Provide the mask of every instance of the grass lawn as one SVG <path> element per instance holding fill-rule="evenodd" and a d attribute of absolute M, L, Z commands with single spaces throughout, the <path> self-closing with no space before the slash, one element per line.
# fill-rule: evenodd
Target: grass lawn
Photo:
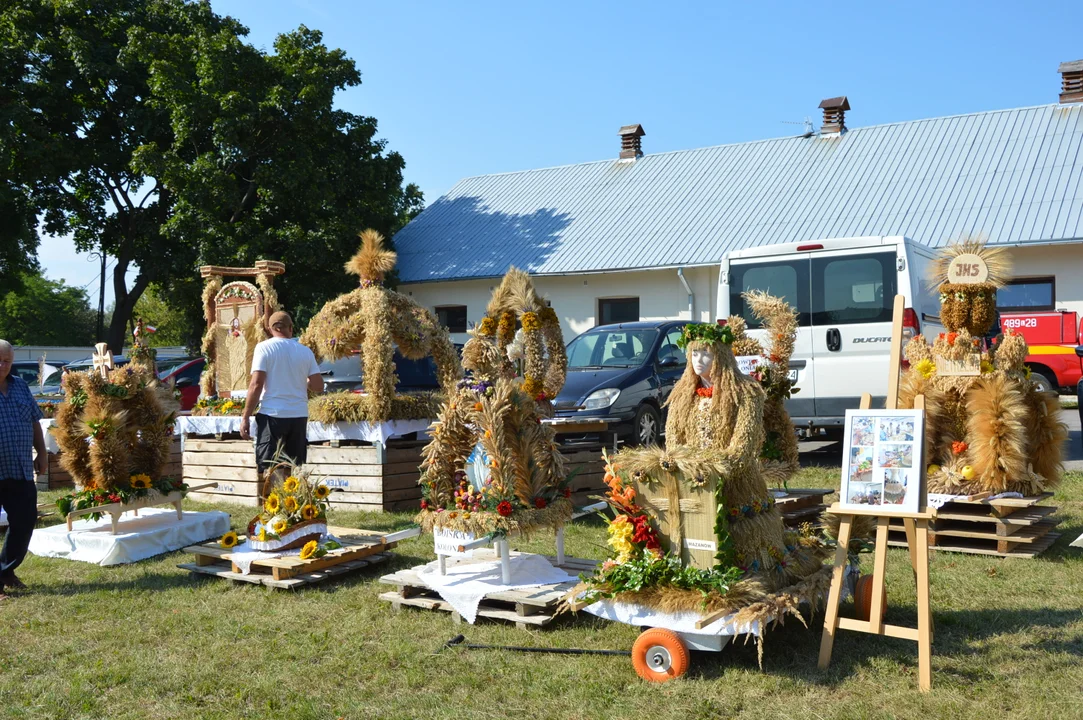
<path fill-rule="evenodd" d="M 1083 531 L 1083 473 L 1072 473 L 1054 500 L 1061 508 L 1061 539 L 1039 560 L 1014 560 L 933 552 L 931 578 L 935 632 L 932 694 L 917 692 L 915 644 L 841 631 L 829 671 L 816 670 L 823 614 L 816 615 L 808 631 L 795 621 L 768 633 L 762 672 L 752 643 L 725 649 L 721 654 L 695 654 L 687 678 L 659 686 L 639 681 L 627 657 L 531 655 L 489 651 L 436 650 L 460 631 L 472 642 L 542 646 L 630 649 L 638 629 L 583 616 L 566 618 L 541 631 L 521 631 L 500 623 L 454 626 L 445 614 L 406 609 L 398 615 L 378 599 L 380 574 L 433 559 L 431 538 L 402 542 L 393 560 L 368 573 L 293 593 L 196 576 L 175 567 L 189 558 L 178 552 L 132 565 L 103 568 L 70 561 L 29 557 L 19 573 L 32 589 L 0 605 L 0 718 L 365 718 L 633 718 L 637 719 L 891 717 L 1048 719 L 1083 717 L 1083 551 L 1066 546 Z M 888 622 L 914 624 L 915 590 L 904 550 L 889 551 Z M 577 522 L 566 534 L 570 555 L 603 558 L 605 533 L 596 519 Z M 409 525 L 408 514 L 333 513 L 332 523 L 391 530 Z M 837 486 L 836 470 L 808 469 L 794 484 L 811 487 Z M 512 544 L 520 549 L 552 552 L 552 536 Z M 233 514 L 233 528 L 242 531 L 251 510 L 221 505 Z"/>

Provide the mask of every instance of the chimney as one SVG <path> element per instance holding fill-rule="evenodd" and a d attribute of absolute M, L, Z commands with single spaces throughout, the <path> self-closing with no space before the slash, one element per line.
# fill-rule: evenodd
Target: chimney
<path fill-rule="evenodd" d="M 1060 103 L 1074 103 L 1083 102 L 1083 60 L 1061 63 L 1058 69 L 1062 76 L 1062 90 L 1059 97 Z"/>
<path fill-rule="evenodd" d="M 641 125 L 635 124 L 621 127 L 618 132 L 621 139 L 621 147 L 619 155 L 619 160 L 635 160 L 643 156 L 640 138 L 646 134 Z"/>
<path fill-rule="evenodd" d="M 823 122 L 820 131 L 821 135 L 838 135 L 846 131 L 844 114 L 850 108 L 846 95 L 832 98 L 825 99 L 819 104 L 819 108 L 823 109 Z"/>

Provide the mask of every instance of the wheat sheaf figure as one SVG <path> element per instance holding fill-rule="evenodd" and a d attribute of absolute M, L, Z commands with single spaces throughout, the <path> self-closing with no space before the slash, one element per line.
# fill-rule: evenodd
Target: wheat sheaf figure
<path fill-rule="evenodd" d="M 1028 352 L 1026 341 L 1018 334 L 1007 330 L 986 347 L 983 339 L 992 329 L 996 315 L 996 292 L 1006 281 L 1012 268 L 1003 249 L 988 247 L 982 239 L 965 237 L 943 249 L 933 265 L 930 280 L 939 290 L 944 330 L 931 345 L 920 335 L 907 344 L 906 355 L 911 365 L 900 386 L 899 407 L 911 408 L 918 393 L 926 397 L 926 454 L 929 488 L 932 492 L 958 494 L 1017 491 L 1030 496 L 1058 486 L 1063 473 L 1062 453 L 1068 430 L 1059 420 L 1059 401 L 1053 393 L 1040 392 L 1024 362 Z M 976 375 L 947 374 L 947 369 L 969 359 L 980 366 Z"/>
<path fill-rule="evenodd" d="M 436 364 L 442 391 L 450 396 L 462 374 L 459 357 L 446 328 L 441 325 L 433 313 L 402 294 L 385 287 L 384 280 L 395 267 L 396 253 L 386 247 L 383 235 L 370 228 L 360 233 L 361 248 L 344 266 L 346 271 L 359 276 L 361 286 L 330 301 L 317 313 L 299 339 L 311 349 L 318 360 L 347 358 L 360 348 L 365 395 L 356 397 L 356 403 L 365 405 L 350 412 L 355 416 L 378 422 L 392 420 L 396 406 L 394 353 L 396 346 L 404 358 L 419 359 L 431 355 Z"/>

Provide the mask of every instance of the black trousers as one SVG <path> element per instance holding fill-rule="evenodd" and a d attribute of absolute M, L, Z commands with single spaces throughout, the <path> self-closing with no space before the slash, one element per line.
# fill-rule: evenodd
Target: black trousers
<path fill-rule="evenodd" d="M 258 466 L 261 474 L 280 460 L 290 460 L 297 464 L 304 464 L 307 459 L 307 417 L 293 418 L 279 418 L 256 413 L 255 417 L 256 425 L 255 451 Z"/>
<path fill-rule="evenodd" d="M 6 575 L 12 574 L 25 558 L 30 541 L 37 519 L 37 491 L 34 482 L 20 479 L 1 479 L 0 484 L 0 506 L 6 511 L 9 523 L 3 546 L 0 550 L 0 586 L 2 586 Z"/>

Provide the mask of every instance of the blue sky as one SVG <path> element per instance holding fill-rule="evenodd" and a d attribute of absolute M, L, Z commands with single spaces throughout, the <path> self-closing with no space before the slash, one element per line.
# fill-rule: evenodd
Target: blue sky
<path fill-rule="evenodd" d="M 378 118 L 380 136 L 406 159 L 406 179 L 421 186 L 429 203 L 468 176 L 615 158 L 620 125 L 640 122 L 647 133 L 642 146 L 649 153 L 800 134 L 805 116 L 819 126 L 819 101 L 847 94 L 851 107 L 846 124 L 857 127 L 937 116 L 1057 102 L 1060 61 L 1083 59 L 1083 47 L 1069 2 L 747 3 L 697 2 L 435 2 L 335 0 L 211 0 L 216 12 L 233 16 L 251 29 L 248 41 L 271 52 L 275 35 L 303 24 L 323 31 L 326 44 L 345 49 L 361 71 L 363 84 L 338 96 L 341 108 Z M 77 255 L 69 240 L 44 238 L 38 255 L 49 276 L 86 287 L 96 305 L 98 266 Z"/>

